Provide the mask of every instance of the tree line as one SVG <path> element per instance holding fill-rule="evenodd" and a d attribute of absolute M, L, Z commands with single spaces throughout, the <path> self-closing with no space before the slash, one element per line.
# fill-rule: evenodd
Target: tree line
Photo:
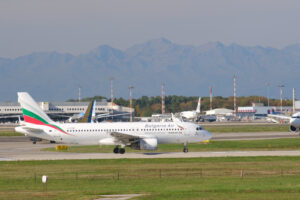
<path fill-rule="evenodd" d="M 161 96 L 154 96 L 150 97 L 146 96 L 143 96 L 139 98 L 133 99 L 133 106 L 135 109 L 135 116 L 141 117 L 150 116 L 153 114 L 161 113 Z M 198 100 L 199 97 L 195 96 L 188 97 L 184 96 L 171 95 L 165 97 L 165 104 L 167 113 L 173 113 L 190 110 L 195 110 L 197 106 Z M 268 98 L 261 96 L 252 96 L 244 97 L 246 96 L 237 97 L 237 106 L 250 106 L 254 103 L 263 103 L 266 107 L 268 104 Z M 233 96 L 228 97 L 214 96 L 212 102 L 213 108 L 224 108 L 233 109 L 234 100 Z M 202 112 L 210 109 L 210 97 L 202 97 L 201 104 L 201 110 Z M 130 103 L 128 99 L 120 98 L 115 98 L 114 103 L 118 105 L 123 106 L 129 107 Z M 94 100 L 99 101 L 105 100 L 109 102 L 112 100 L 108 98 L 103 96 L 95 96 L 93 97 L 83 98 L 82 101 L 90 101 Z M 280 100 L 276 99 L 269 99 L 269 106 L 280 106 Z M 288 100 L 284 99 L 283 102 L 283 106 L 292 106 L 292 100 Z M 71 99 L 67 101 L 76 101 L 78 100 Z"/>

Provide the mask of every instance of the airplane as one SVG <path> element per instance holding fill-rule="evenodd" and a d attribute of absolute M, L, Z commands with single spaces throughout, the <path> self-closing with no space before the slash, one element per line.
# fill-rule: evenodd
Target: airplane
<path fill-rule="evenodd" d="M 125 146 L 129 146 L 133 149 L 140 150 L 153 150 L 157 149 L 158 144 L 181 143 L 184 145 L 183 152 L 188 152 L 187 143 L 194 143 L 208 140 L 212 137 L 211 133 L 205 130 L 199 125 L 193 123 L 181 121 L 173 116 L 173 122 L 131 122 L 85 123 L 58 123 L 51 120 L 48 116 L 38 105 L 30 95 L 26 92 L 18 92 L 18 101 L 21 105 L 24 118 L 24 124 L 15 128 L 15 131 L 26 135 L 68 144 L 95 145 L 114 145 L 113 153 L 125 154 Z"/>
<path fill-rule="evenodd" d="M 95 121 L 96 117 L 96 100 L 94 100 L 90 102 L 85 112 L 77 113 L 79 114 L 74 114 L 73 116 L 69 117 L 68 122 L 80 122 L 78 123 L 86 122 L 93 123 Z M 60 115 L 60 116 L 67 117 L 69 116 L 64 115 Z"/>
<path fill-rule="evenodd" d="M 59 116 L 69 117 L 68 119 L 66 120 L 69 122 L 76 122 L 82 119 L 85 114 L 86 113 L 80 112 L 82 113 L 74 114 L 74 115 L 70 117 L 69 116 L 65 115 L 61 115 Z"/>
<path fill-rule="evenodd" d="M 198 104 L 196 110 L 190 111 L 184 111 L 180 113 L 180 116 L 187 119 L 196 119 L 200 113 L 202 111 L 200 110 L 201 104 L 201 97 L 199 97 Z"/>
<path fill-rule="evenodd" d="M 130 115 L 130 113 L 108 114 L 110 113 L 108 113 L 100 114 L 96 115 L 96 100 L 92 101 L 91 101 L 85 113 L 82 113 L 76 114 L 69 118 L 68 122 L 73 122 L 75 121 L 79 123 L 94 123 L 98 121 L 98 119 L 105 118 L 121 116 Z"/>
<path fill-rule="evenodd" d="M 276 115 L 272 114 L 268 114 L 268 117 L 272 117 L 284 120 L 289 120 L 290 127 L 290 131 L 293 132 L 298 132 L 300 136 L 300 112 L 298 112 L 292 115 L 292 116 Z"/>

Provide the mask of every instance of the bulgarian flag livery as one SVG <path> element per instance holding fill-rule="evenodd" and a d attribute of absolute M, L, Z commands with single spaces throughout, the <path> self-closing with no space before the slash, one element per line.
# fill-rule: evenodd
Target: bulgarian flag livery
<path fill-rule="evenodd" d="M 63 129 L 56 125 L 55 124 L 40 107 L 27 92 L 19 92 L 18 95 L 18 101 L 21 105 L 24 118 L 25 122 L 30 123 L 36 125 L 42 125 L 50 127 L 55 129 L 65 134 L 69 134 L 63 130 Z"/>

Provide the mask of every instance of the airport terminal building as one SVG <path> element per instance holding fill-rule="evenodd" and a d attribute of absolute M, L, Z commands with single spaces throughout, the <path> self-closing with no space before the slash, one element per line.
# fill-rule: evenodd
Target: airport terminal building
<path fill-rule="evenodd" d="M 267 117 L 268 114 L 274 114 L 291 115 L 293 112 L 293 107 L 289 106 L 282 106 L 282 108 L 279 106 L 265 106 L 261 103 L 253 103 L 252 106 L 244 107 L 238 107 L 238 110 L 237 115 L 241 118 L 254 119 L 256 118 Z M 300 108 L 300 102 L 298 103 L 296 102 L 295 104 L 296 112 L 299 112 Z"/>
<path fill-rule="evenodd" d="M 40 106 L 49 116 L 51 118 L 55 121 L 66 121 L 71 117 L 78 114 L 85 112 L 90 102 L 37 102 Z M 134 117 L 134 109 L 127 107 L 119 106 L 113 103 L 104 100 L 100 102 L 96 102 L 96 115 L 101 115 L 108 116 L 98 120 L 109 120 L 113 119 L 117 121 L 129 121 L 130 113 L 131 111 Z M 19 103 L 15 102 L 0 102 L 0 123 L 12 122 L 16 122 L 19 120 L 19 116 L 22 116 L 22 111 Z M 115 115 L 117 116 L 110 116 Z"/>

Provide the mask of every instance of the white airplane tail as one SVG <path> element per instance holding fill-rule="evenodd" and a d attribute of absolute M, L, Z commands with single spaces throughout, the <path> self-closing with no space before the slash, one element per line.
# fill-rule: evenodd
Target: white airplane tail
<path fill-rule="evenodd" d="M 25 122 L 34 124 L 39 125 L 46 125 L 52 123 L 54 123 L 40 107 L 34 100 L 27 92 L 18 92 L 18 101 L 21 105 L 22 110 Z"/>
<path fill-rule="evenodd" d="M 91 119 L 91 123 L 94 123 L 96 119 L 96 100 L 93 101 L 92 115 Z"/>
<path fill-rule="evenodd" d="M 196 113 L 200 113 L 201 111 L 201 98 L 200 96 L 198 102 L 197 106 Z"/>
<path fill-rule="evenodd" d="M 172 118 L 171 116 L 173 122 L 177 123 L 181 123 L 182 121 L 182 119 L 180 118 L 175 117 L 173 113 L 171 113 Z"/>

